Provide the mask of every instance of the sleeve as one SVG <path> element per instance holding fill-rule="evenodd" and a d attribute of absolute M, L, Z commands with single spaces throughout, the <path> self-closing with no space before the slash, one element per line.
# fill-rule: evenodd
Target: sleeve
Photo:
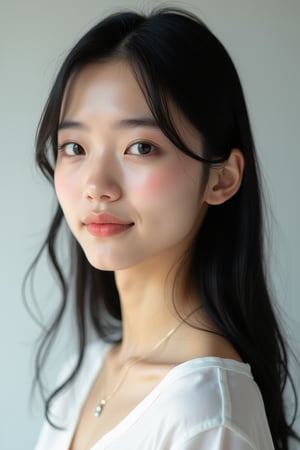
<path fill-rule="evenodd" d="M 219 426 L 217 427 L 211 428 L 204 431 L 200 431 L 196 429 L 190 431 L 189 436 L 187 436 L 179 443 L 177 442 L 173 450 L 248 450 L 272 450 L 271 447 L 266 448 L 264 447 L 258 448 L 250 441 L 248 437 L 244 435 L 237 429 L 231 429 L 225 426 Z"/>

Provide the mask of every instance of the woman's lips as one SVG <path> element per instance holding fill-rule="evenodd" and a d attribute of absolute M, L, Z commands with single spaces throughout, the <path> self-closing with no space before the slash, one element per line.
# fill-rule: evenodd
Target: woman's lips
<path fill-rule="evenodd" d="M 92 213 L 86 217 L 83 222 L 87 229 L 89 233 L 94 236 L 101 237 L 109 237 L 123 232 L 127 230 L 132 227 L 134 223 L 125 221 L 111 214 L 107 213 Z"/>
<path fill-rule="evenodd" d="M 94 236 L 101 237 L 107 237 L 115 235 L 123 232 L 127 230 L 133 226 L 133 223 L 129 224 L 107 223 L 90 223 L 85 225 L 90 234 Z"/>

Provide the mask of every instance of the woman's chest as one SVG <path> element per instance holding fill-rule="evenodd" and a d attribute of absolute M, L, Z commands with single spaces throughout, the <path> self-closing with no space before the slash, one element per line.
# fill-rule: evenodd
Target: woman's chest
<path fill-rule="evenodd" d="M 89 450 L 104 436 L 116 427 L 126 419 L 128 421 L 142 412 L 142 403 L 153 391 L 172 367 L 160 367 L 158 368 L 152 367 L 144 368 L 138 368 L 127 375 L 126 379 L 119 385 L 122 374 L 117 375 L 109 384 L 110 388 L 105 394 L 101 388 L 101 377 L 95 381 L 83 406 L 73 437 L 71 445 L 69 450 Z M 102 399 L 105 403 L 100 414 L 101 415 L 95 416 L 95 412 Z M 118 389 L 114 392 L 115 386 Z"/>

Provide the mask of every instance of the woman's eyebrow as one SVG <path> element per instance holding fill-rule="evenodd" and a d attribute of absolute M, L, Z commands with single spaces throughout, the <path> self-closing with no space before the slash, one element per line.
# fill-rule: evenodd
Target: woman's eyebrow
<path fill-rule="evenodd" d="M 153 117 L 141 117 L 137 118 L 133 118 L 123 119 L 113 124 L 113 128 L 133 128 L 143 126 L 148 127 L 159 128 L 158 124 L 157 123 Z"/>
<path fill-rule="evenodd" d="M 70 120 L 63 120 L 58 126 L 58 131 L 66 129 L 88 129 L 88 126 L 81 122 Z"/>
<path fill-rule="evenodd" d="M 134 118 L 123 119 L 112 124 L 112 128 L 117 129 L 123 128 L 127 128 L 146 127 L 159 128 L 158 124 L 153 117 L 140 117 Z M 71 120 L 66 119 L 61 122 L 58 126 L 58 131 L 68 129 L 81 129 L 86 130 L 89 128 L 88 125 L 82 122 Z"/>

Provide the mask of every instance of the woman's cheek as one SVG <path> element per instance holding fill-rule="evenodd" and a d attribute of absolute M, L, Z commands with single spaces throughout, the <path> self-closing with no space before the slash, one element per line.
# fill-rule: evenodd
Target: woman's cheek
<path fill-rule="evenodd" d="M 57 198 L 62 207 L 64 207 L 66 202 L 67 204 L 69 200 L 70 200 L 75 196 L 74 187 L 74 183 L 70 177 L 66 177 L 66 173 L 65 175 L 61 170 L 57 169 L 55 172 L 54 177 L 54 184 Z"/>
<path fill-rule="evenodd" d="M 145 175 L 143 179 L 140 180 L 137 187 L 139 195 L 141 195 L 145 202 L 146 200 L 151 201 L 161 199 L 164 195 L 168 195 L 170 192 L 174 193 L 174 191 L 180 182 L 178 178 L 179 174 L 167 169 L 162 169 L 153 173 Z"/>
<path fill-rule="evenodd" d="M 63 194 L 66 190 L 66 184 L 59 170 L 57 169 L 56 168 L 54 175 L 54 184 L 56 195 L 59 201 L 61 200 L 61 197 L 63 197 Z"/>

